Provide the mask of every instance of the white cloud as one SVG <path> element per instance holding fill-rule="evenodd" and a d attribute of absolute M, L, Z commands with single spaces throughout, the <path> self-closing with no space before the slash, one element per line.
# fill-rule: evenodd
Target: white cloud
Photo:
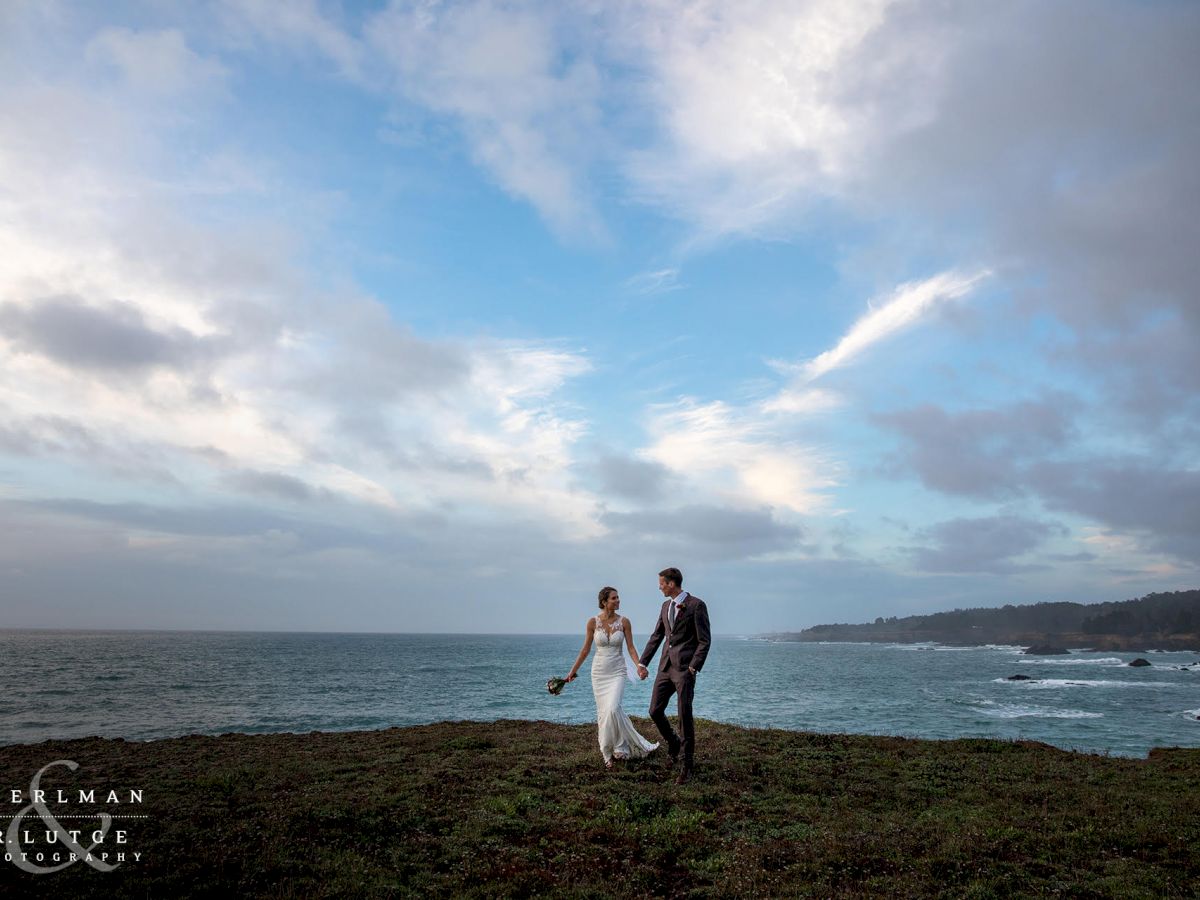
<path fill-rule="evenodd" d="M 761 408 L 764 413 L 777 413 L 793 415 L 807 415 L 832 410 L 844 404 L 844 398 L 836 392 L 800 386 L 782 389 L 772 397 L 762 403 Z"/>
<path fill-rule="evenodd" d="M 203 57 L 189 47 L 183 34 L 179 30 L 141 31 L 118 27 L 102 29 L 88 44 L 84 53 L 89 61 L 106 63 L 115 67 L 129 87 L 141 93 L 171 95 L 223 86 L 229 71 L 217 61 Z"/>
<path fill-rule="evenodd" d="M 685 479 L 700 496 L 711 495 L 726 503 L 779 508 L 800 515 L 829 510 L 829 490 L 838 484 L 837 465 L 812 448 L 781 437 L 773 423 L 752 408 L 740 409 L 719 401 L 702 404 L 686 400 L 672 406 L 651 408 L 646 425 L 653 441 L 641 454 L 659 463 Z"/>
<path fill-rule="evenodd" d="M 628 53 L 648 69 L 650 111 L 660 127 L 660 139 L 644 151 L 629 155 L 627 168 L 641 196 L 672 209 L 708 234 L 751 232 L 793 210 L 803 191 L 822 193 L 853 169 L 863 148 L 869 111 L 848 103 L 842 93 L 847 67 L 867 36 L 882 23 L 890 0 L 811 0 L 802 4 L 766 2 L 635 5 L 616 19 L 617 41 L 628 45 Z"/>
<path fill-rule="evenodd" d="M 133 492 L 172 479 L 194 497 L 220 497 L 272 478 L 295 498 L 333 498 L 392 511 L 453 510 L 466 521 L 552 520 L 565 537 L 595 534 L 600 527 L 587 516 L 595 498 L 569 482 L 574 447 L 588 423 L 560 399 L 570 381 L 588 370 L 583 354 L 538 341 L 515 344 L 467 336 L 451 341 L 426 341 L 397 322 L 379 300 L 347 287 L 336 288 L 301 260 L 305 246 L 323 227 L 309 220 L 303 233 L 287 227 L 283 211 L 298 198 L 259 190 L 253 223 L 224 213 L 203 223 L 215 198 L 210 181 L 190 176 L 199 149 L 182 168 L 167 150 L 172 136 L 160 117 L 109 92 L 99 99 L 84 88 L 31 82 L 10 84 L 0 99 L 0 113 L 21 108 L 32 115 L 0 117 L 0 266 L 5 332 L 0 338 L 0 428 L 28 459 L 94 473 L 93 485 Z M 77 109 L 103 123 L 109 106 L 122 110 L 110 152 L 94 154 L 60 136 L 73 133 Z M 261 185 L 271 182 L 247 158 L 238 163 L 239 182 Z M 80 329 L 91 329 L 93 340 L 80 344 Z M 228 159 L 218 146 L 211 157 Z"/>
<path fill-rule="evenodd" d="M 626 280 L 624 286 L 627 291 L 641 295 L 652 295 L 666 293 L 677 290 L 684 286 L 679 283 L 680 270 L 674 266 L 640 273 Z"/>
<path fill-rule="evenodd" d="M 820 354 L 802 367 L 801 380 L 806 383 L 816 380 L 830 371 L 848 364 L 876 343 L 913 324 L 938 304 L 965 296 L 991 273 L 985 271 L 965 276 L 956 272 L 945 272 L 924 280 L 899 285 L 878 307 L 872 302 L 870 311 L 858 320 L 833 348 Z"/>
<path fill-rule="evenodd" d="M 392 85 L 400 95 L 459 122 L 474 158 L 508 192 L 531 203 L 559 234 L 603 239 L 606 232 L 589 196 L 583 174 L 597 154 L 596 142 L 601 130 L 597 103 L 601 86 L 599 72 L 586 54 L 564 54 L 556 18 L 567 15 L 561 10 L 543 10 L 527 4 L 503 5 L 487 1 L 443 6 L 398 2 L 369 22 L 367 33 L 371 46 L 393 74 Z"/>
<path fill-rule="evenodd" d="M 342 24 L 323 13 L 314 0 L 293 0 L 284 4 L 263 0 L 219 0 L 218 8 L 226 22 L 226 39 L 235 45 L 243 42 L 247 33 L 263 40 L 269 45 L 301 54 L 315 54 L 334 63 L 340 74 L 353 80 L 359 80 L 363 74 L 365 54 L 360 42 Z"/>

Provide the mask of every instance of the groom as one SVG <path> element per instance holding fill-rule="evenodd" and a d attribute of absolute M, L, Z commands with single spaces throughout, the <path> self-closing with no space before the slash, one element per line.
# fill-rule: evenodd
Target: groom
<path fill-rule="evenodd" d="M 666 642 L 652 693 L 649 714 L 667 743 L 671 763 L 675 764 L 682 752 L 683 765 L 675 782 L 681 786 L 692 778 L 694 751 L 694 729 L 692 705 L 696 675 L 703 667 L 710 645 L 710 629 L 707 608 L 704 602 L 682 590 L 683 576 L 678 568 L 667 568 L 659 573 L 659 589 L 667 599 L 663 604 L 657 624 L 645 647 L 639 662 L 647 667 L 664 638 Z M 683 740 L 673 731 L 665 713 L 671 695 L 678 693 L 678 711 Z"/>

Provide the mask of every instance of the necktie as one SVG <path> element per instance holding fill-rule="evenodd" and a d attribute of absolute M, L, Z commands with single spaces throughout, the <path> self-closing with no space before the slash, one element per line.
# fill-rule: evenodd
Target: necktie
<path fill-rule="evenodd" d="M 682 604 L 672 601 L 670 612 L 670 624 L 673 629 L 676 618 L 679 612 L 682 608 Z"/>

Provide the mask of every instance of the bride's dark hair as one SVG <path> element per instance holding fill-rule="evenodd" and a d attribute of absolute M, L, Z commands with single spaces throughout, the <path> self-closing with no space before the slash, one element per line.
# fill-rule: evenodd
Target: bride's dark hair
<path fill-rule="evenodd" d="M 599 604 L 599 608 L 603 609 L 607 600 L 611 594 L 617 593 L 617 589 L 610 586 L 606 586 L 601 588 L 598 595 Z"/>

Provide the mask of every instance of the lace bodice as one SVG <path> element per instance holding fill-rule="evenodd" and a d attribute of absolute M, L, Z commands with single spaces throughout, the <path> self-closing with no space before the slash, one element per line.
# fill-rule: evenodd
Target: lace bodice
<path fill-rule="evenodd" d="M 623 625 L 625 621 L 619 615 L 607 628 L 597 615 L 594 639 L 598 650 L 614 648 L 619 651 L 624 641 Z"/>
<path fill-rule="evenodd" d="M 594 637 L 593 641 L 596 649 L 593 664 L 593 679 L 599 670 L 615 675 L 622 672 L 630 682 L 637 681 L 637 672 L 634 661 L 624 652 L 626 640 L 623 629 L 626 620 L 619 616 L 606 627 L 598 615 L 595 619 Z"/>

